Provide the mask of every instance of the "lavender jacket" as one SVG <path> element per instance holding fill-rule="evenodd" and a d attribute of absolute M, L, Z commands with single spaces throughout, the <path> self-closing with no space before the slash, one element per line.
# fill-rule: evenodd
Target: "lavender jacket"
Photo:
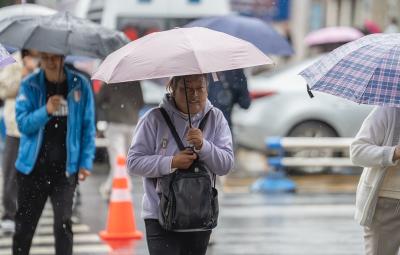
<path fill-rule="evenodd" d="M 159 205 L 159 198 L 154 179 L 170 173 L 173 155 L 177 154 L 179 150 L 173 137 L 158 108 L 154 108 L 147 113 L 139 120 L 127 158 L 127 166 L 128 170 L 131 175 L 139 175 L 143 177 L 144 193 L 142 204 L 142 218 L 147 219 L 158 219 Z M 228 124 L 221 111 L 213 107 L 208 100 L 204 111 L 192 116 L 192 126 L 197 128 L 203 116 L 211 109 L 211 113 L 203 130 L 204 141 L 199 156 L 204 163 L 217 175 L 225 175 L 233 168 L 234 158 L 232 147 L 232 139 L 230 130 Z M 187 146 L 185 137 L 189 128 L 187 115 L 180 112 L 176 107 L 172 99 L 167 94 L 160 105 L 167 111 L 184 145 Z"/>

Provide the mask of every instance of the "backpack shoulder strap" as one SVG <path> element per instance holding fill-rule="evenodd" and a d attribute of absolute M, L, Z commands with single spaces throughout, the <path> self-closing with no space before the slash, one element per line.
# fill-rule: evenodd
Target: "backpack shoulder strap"
<path fill-rule="evenodd" d="M 180 150 L 184 150 L 185 148 L 185 147 L 182 142 L 168 114 L 164 108 L 161 107 L 159 108 L 173 136 Z"/>
<path fill-rule="evenodd" d="M 211 108 L 205 115 L 201 121 L 198 128 L 199 128 L 202 132 L 206 124 L 210 114 L 213 109 Z M 217 187 L 216 186 L 216 175 L 215 173 L 211 171 L 212 175 L 212 178 L 213 188 Z"/>
<path fill-rule="evenodd" d="M 212 107 L 205 115 L 201 121 L 198 128 L 199 128 L 202 132 L 206 124 L 210 114 L 212 110 Z"/>

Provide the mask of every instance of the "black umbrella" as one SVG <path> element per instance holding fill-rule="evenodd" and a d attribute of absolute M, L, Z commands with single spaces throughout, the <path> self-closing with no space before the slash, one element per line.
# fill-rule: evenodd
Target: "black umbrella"
<path fill-rule="evenodd" d="M 76 17 L 67 12 L 62 12 L 49 16 L 15 17 L 0 20 L 0 42 L 6 45 L 21 48 L 35 49 L 39 51 L 63 55 L 69 55 L 84 56 L 103 59 L 112 52 L 120 48 L 129 42 L 129 39 L 121 32 L 109 29 L 88 20 Z"/>

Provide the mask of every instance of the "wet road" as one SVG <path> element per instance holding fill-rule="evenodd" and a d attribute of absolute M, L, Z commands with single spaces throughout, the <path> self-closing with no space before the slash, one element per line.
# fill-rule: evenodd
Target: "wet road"
<path fill-rule="evenodd" d="M 220 212 L 219 225 L 213 232 L 213 244 L 209 248 L 207 255 L 243 254 L 310 255 L 333 254 L 338 255 L 363 254 L 362 245 L 362 230 L 353 220 L 353 206 L 354 194 L 351 190 L 344 193 L 334 193 L 316 192 L 311 188 L 297 194 L 273 195 L 254 194 L 246 192 L 246 188 L 233 189 L 228 187 L 228 192 L 222 193 L 220 197 Z M 108 248 L 97 238 L 97 233 L 105 227 L 107 215 L 107 204 L 100 196 L 98 189 L 101 183 L 106 177 L 103 167 L 98 166 L 95 173 L 84 183 L 80 185 L 82 196 L 82 204 L 76 217 L 74 254 L 90 254 L 95 255 L 108 254 Z M 41 225 L 39 227 L 32 254 L 54 254 L 51 230 L 51 215 L 49 208 L 44 214 Z M 140 217 L 142 190 L 140 178 L 133 178 L 133 202 L 135 207 L 137 228 L 144 233 L 144 225 Z M 137 255 L 148 255 L 145 240 L 136 241 L 134 249 L 128 254 Z M 6 236 L 0 236 L 0 254 L 11 254 L 10 250 L 11 238 Z M 314 178 L 306 178 L 306 185 L 312 185 Z"/>
<path fill-rule="evenodd" d="M 219 225 L 213 232 L 213 245 L 210 246 L 207 254 L 211 255 L 238 254 L 280 254 L 284 255 L 299 254 L 310 255 L 333 254 L 340 255 L 363 254 L 362 243 L 362 230 L 353 219 L 354 192 L 325 194 L 320 192 L 302 192 L 298 194 L 270 195 L 238 192 L 231 192 L 220 194 L 220 212 Z M 89 225 L 91 229 L 95 232 L 104 228 L 106 216 L 106 204 L 101 199 L 97 190 L 100 182 L 104 179 L 105 175 L 97 174 L 81 187 L 83 194 L 83 204 L 81 210 L 82 221 Z M 144 232 L 143 222 L 140 218 L 140 212 L 142 191 L 140 178 L 133 178 L 133 200 L 136 211 L 136 222 L 139 229 Z M 137 255 L 148 254 L 145 241 L 137 241 L 134 254 Z"/>

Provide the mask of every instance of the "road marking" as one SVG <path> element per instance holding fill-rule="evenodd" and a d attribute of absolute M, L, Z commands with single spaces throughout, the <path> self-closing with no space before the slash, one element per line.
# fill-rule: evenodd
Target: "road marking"
<path fill-rule="evenodd" d="M 107 246 L 103 245 L 74 245 L 73 250 L 74 254 L 94 254 L 98 253 L 101 254 L 108 253 L 110 250 Z M 55 254 L 54 245 L 47 247 L 38 247 L 32 246 L 30 253 L 32 255 L 42 255 Z M 0 255 L 11 255 L 11 251 L 10 249 L 4 250 L 6 249 L 0 249 Z"/>
<path fill-rule="evenodd" d="M 330 216 L 334 218 L 338 217 L 349 216 L 353 215 L 355 209 L 354 205 L 288 205 L 284 206 L 278 205 L 259 205 L 257 206 L 230 206 L 220 212 L 220 217 L 242 218 L 244 214 L 247 217 L 260 217 L 264 218 L 271 217 L 291 218 L 302 217 L 300 218 L 309 217 L 323 217 Z"/>
<path fill-rule="evenodd" d="M 39 255 L 55 254 L 54 245 L 55 241 L 53 231 L 53 214 L 51 206 L 46 206 L 39 221 L 32 243 L 30 254 L 35 255 Z M 73 223 L 72 228 L 74 235 L 74 247 L 73 245 L 74 254 L 89 254 L 93 255 L 98 254 L 106 254 L 110 251 L 109 247 L 102 242 L 97 234 L 91 233 L 89 226 L 80 223 L 78 224 Z M 0 237 L 0 255 L 11 255 L 12 251 L 12 235 L 4 235 Z M 74 217 L 74 222 L 80 222 L 78 218 Z"/>
<path fill-rule="evenodd" d="M 74 244 L 87 243 L 100 243 L 101 241 L 98 235 L 88 233 L 90 234 L 74 234 Z M 38 235 L 33 238 L 33 245 L 37 245 L 52 244 L 54 243 L 54 235 L 47 235 L 41 236 L 43 235 Z M 12 236 L 3 238 L 0 239 L 0 247 L 8 246 L 9 248 L 12 244 Z"/>
<path fill-rule="evenodd" d="M 81 224 L 73 224 L 72 227 L 73 233 L 82 233 L 89 232 L 90 230 L 89 226 Z M 37 234 L 45 235 L 48 234 L 53 234 L 53 227 L 52 225 L 46 226 L 41 226 L 39 225 L 36 231 Z"/>

